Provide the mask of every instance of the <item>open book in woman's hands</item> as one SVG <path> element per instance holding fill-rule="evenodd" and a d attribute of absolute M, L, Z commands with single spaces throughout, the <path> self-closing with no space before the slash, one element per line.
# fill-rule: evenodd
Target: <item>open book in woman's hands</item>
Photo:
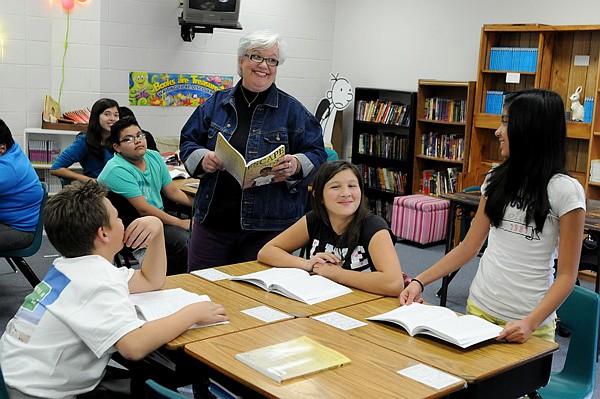
<path fill-rule="evenodd" d="M 403 306 L 379 315 L 368 317 L 368 320 L 391 322 L 399 325 L 406 329 L 411 336 L 418 334 L 427 334 L 441 339 L 463 348 L 497 337 L 503 328 L 476 316 L 470 315 L 464 315 L 460 316 L 450 309 L 438 306 L 415 303 Z"/>
<path fill-rule="evenodd" d="M 310 275 L 307 271 L 297 268 L 279 268 L 273 267 L 273 268 L 240 276 L 231 277 L 231 280 L 249 282 L 267 291 L 279 294 L 305 303 L 310 305 L 340 296 L 352 292 L 350 288 L 318 275 Z"/>

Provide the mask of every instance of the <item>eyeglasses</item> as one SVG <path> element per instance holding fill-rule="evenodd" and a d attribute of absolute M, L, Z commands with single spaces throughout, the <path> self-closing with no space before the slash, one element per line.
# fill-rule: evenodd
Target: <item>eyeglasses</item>
<path fill-rule="evenodd" d="M 507 125 L 509 120 L 509 119 L 508 115 L 502 115 L 501 118 L 501 124 L 503 125 Z"/>
<path fill-rule="evenodd" d="M 280 61 L 274 58 L 266 58 L 258 54 L 244 54 L 244 58 L 249 58 L 250 60 L 259 64 L 263 62 L 264 61 L 268 66 L 272 66 L 274 67 L 278 66 Z"/>
<path fill-rule="evenodd" d="M 141 140 L 146 138 L 146 134 L 142 132 L 134 136 L 130 135 L 124 137 L 123 139 L 119 140 L 119 143 L 123 143 L 124 142 L 129 143 L 133 143 L 138 140 Z"/>

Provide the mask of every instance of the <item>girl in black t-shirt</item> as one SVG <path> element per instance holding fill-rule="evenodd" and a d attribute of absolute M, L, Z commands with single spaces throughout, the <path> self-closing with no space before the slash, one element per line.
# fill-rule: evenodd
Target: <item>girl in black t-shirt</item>
<path fill-rule="evenodd" d="M 374 293 L 397 297 L 403 288 L 403 275 L 398 257 L 394 247 L 395 238 L 382 218 L 371 213 L 367 208 L 363 194 L 363 183 L 357 168 L 347 161 L 334 161 L 322 165 L 316 173 L 313 183 L 311 202 L 312 210 L 293 225 L 266 244 L 258 254 L 258 260 L 273 266 L 282 267 L 295 267 L 316 273 L 339 283 Z M 307 248 L 307 260 L 290 254 L 303 246 Z"/>

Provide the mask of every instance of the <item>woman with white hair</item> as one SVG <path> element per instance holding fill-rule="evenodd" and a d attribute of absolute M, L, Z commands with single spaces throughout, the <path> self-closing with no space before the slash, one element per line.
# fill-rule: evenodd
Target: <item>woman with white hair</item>
<path fill-rule="evenodd" d="M 241 79 L 233 88 L 219 91 L 196 109 L 182 129 L 180 144 L 181 156 L 189 173 L 201 179 L 195 202 L 194 226 L 189 245 L 188 266 L 189 271 L 222 265 L 254 260 L 263 245 L 303 216 L 308 199 L 308 184 L 313 173 L 326 159 L 319 121 L 296 99 L 275 86 L 278 67 L 285 61 L 284 45 L 280 35 L 267 31 L 258 31 L 247 34 L 240 39 L 237 55 L 238 71 Z M 223 162 L 214 154 L 218 133 L 222 134 L 237 151 L 248 161 L 264 156 L 283 144 L 285 148 L 285 154 L 273 169 L 275 182 L 242 190 L 233 176 L 224 170 Z"/>

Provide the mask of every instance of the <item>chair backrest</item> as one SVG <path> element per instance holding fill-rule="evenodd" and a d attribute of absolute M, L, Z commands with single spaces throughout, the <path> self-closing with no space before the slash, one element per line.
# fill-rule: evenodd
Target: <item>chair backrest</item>
<path fill-rule="evenodd" d="M 8 394 L 6 386 L 2 373 L 1 368 L 0 369 L 0 399 L 9 399 Z"/>
<path fill-rule="evenodd" d="M 35 255 L 38 251 L 41 246 L 43 235 L 43 211 L 47 201 L 48 197 L 48 193 L 49 189 L 47 183 L 41 182 L 43 190 L 43 194 L 42 199 L 40 206 L 38 221 L 37 223 L 33 241 L 28 247 L 15 250 L 4 251 L 2 254 L 3 257 L 29 257 Z"/>
<path fill-rule="evenodd" d="M 119 218 L 121 219 L 126 229 L 132 221 L 140 217 L 138 212 L 128 199 L 121 195 L 113 192 L 109 191 L 107 197 L 111 202 L 113 206 L 117 209 Z"/>
<path fill-rule="evenodd" d="M 571 336 L 564 367 L 562 373 L 567 378 L 572 378 L 578 380 L 585 378 L 593 385 L 596 377 L 596 359 L 598 340 L 598 332 L 600 317 L 600 297 L 596 292 L 575 285 L 574 289 L 557 311 L 558 316 L 561 324 L 567 327 L 571 332 Z"/>
<path fill-rule="evenodd" d="M 169 399 L 187 399 L 187 397 L 163 386 L 151 379 L 145 381 L 147 387 L 146 394 L 146 399 L 156 399 L 154 398 L 160 399 L 164 398 Z"/>

